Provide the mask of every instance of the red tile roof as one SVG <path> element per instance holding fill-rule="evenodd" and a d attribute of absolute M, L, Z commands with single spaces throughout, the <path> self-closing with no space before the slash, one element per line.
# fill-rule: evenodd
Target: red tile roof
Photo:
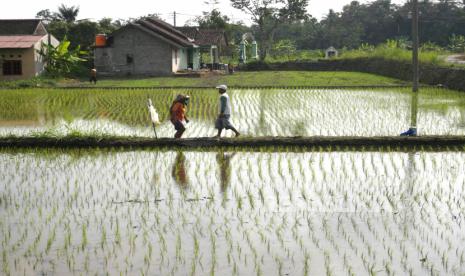
<path fill-rule="evenodd" d="M 4 49 L 9 48 L 7 49 L 18 48 L 23 48 L 23 49 L 32 47 L 44 37 L 45 36 L 20 35 L 22 36 L 0 36 L 0 49 Z"/>

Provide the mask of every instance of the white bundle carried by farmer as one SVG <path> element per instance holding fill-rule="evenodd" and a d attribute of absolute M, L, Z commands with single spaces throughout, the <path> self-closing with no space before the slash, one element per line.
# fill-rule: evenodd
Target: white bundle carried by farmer
<path fill-rule="evenodd" d="M 152 122 L 153 129 L 156 137 L 157 138 L 156 128 L 155 127 L 160 124 L 159 116 L 155 108 L 152 103 L 152 101 L 149 97 L 148 102 L 148 106 L 150 117 L 150 118 Z"/>

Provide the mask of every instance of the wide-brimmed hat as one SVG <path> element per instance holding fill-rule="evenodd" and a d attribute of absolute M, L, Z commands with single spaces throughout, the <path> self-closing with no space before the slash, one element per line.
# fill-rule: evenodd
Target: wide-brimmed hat
<path fill-rule="evenodd" d="M 228 88 L 227 86 L 223 84 L 224 85 L 219 85 L 215 88 L 219 89 L 224 90 L 226 91 Z"/>

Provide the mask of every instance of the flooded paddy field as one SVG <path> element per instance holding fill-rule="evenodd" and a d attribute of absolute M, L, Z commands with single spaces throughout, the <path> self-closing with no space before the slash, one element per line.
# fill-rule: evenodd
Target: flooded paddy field
<path fill-rule="evenodd" d="M 179 89 L 174 90 L 160 89 L 104 90 L 96 88 L 83 90 L 61 89 L 37 89 L 3 90 L 0 94 L 0 135 L 32 136 L 37 135 L 64 136 L 71 133 L 78 133 L 84 135 L 111 135 L 153 137 L 153 133 L 147 111 L 146 102 L 148 97 L 152 98 L 163 122 L 157 129 L 159 137 L 172 137 L 175 131 L 168 119 L 169 106 L 178 93 L 191 95 L 191 102 L 187 113 L 191 120 L 183 137 L 206 137 L 215 135 L 214 122 L 217 115 L 218 95 L 216 90 L 200 89 L 191 90 Z M 408 89 L 393 88 L 377 90 L 289 90 L 282 89 L 260 90 L 230 90 L 230 94 L 233 108 L 232 121 L 243 135 L 256 137 L 265 136 L 396 136 L 410 126 L 411 95 Z M 463 93 L 442 89 L 426 88 L 421 90 L 418 99 L 418 127 L 420 135 L 465 135 L 465 97 Z"/>
<path fill-rule="evenodd" d="M 176 151 L 171 149 L 128 151 L 117 150 L 0 149 L 0 231 L 1 273 L 15 275 L 94 275 L 323 275 L 465 275 L 465 152 L 461 149 L 442 152 L 427 151 L 407 152 L 394 149 L 381 149 L 377 151 L 327 151 L 320 149 L 298 150 L 282 149 L 262 149 L 255 152 L 236 151 Z M 453 119 L 432 114 L 442 114 L 424 109 L 425 118 L 442 118 L 446 123 Z M 386 106 L 386 112 L 403 118 L 401 114 Z M 385 131 L 395 131 L 386 125 Z M 323 92 L 313 92 L 323 97 Z"/>

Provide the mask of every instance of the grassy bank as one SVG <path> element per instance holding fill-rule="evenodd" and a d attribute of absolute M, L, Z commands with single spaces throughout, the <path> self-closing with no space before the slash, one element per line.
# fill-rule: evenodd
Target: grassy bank
<path fill-rule="evenodd" d="M 405 84 L 405 82 L 400 80 L 371 74 L 354 72 L 317 72 L 295 71 L 278 71 L 274 72 L 237 72 L 232 75 L 211 75 L 204 77 L 164 77 L 138 78 L 100 79 L 96 86 L 99 87 L 213 87 L 219 84 L 226 84 L 230 86 L 246 86 L 255 87 L 274 86 L 278 87 L 299 86 L 330 86 L 391 85 Z M 70 86 L 74 87 L 91 86 L 86 80 L 60 80 L 54 81 L 42 79 L 36 79 L 38 80 L 10 82 L 0 82 L 0 87 L 31 87 Z"/>
<path fill-rule="evenodd" d="M 232 75 L 222 75 L 197 78 L 175 77 L 165 77 L 119 80 L 121 79 L 106 79 L 99 82 L 96 86 L 109 86 L 113 87 L 122 86 L 132 86 L 136 87 L 151 86 L 170 86 L 177 87 L 214 86 L 224 83 L 230 86 L 251 86 L 255 87 L 266 86 L 330 86 L 353 85 L 392 85 L 404 83 L 403 81 L 370 74 L 353 72 L 307 72 L 303 71 L 297 72 L 289 72 L 277 71 L 275 72 L 238 72 Z"/>

